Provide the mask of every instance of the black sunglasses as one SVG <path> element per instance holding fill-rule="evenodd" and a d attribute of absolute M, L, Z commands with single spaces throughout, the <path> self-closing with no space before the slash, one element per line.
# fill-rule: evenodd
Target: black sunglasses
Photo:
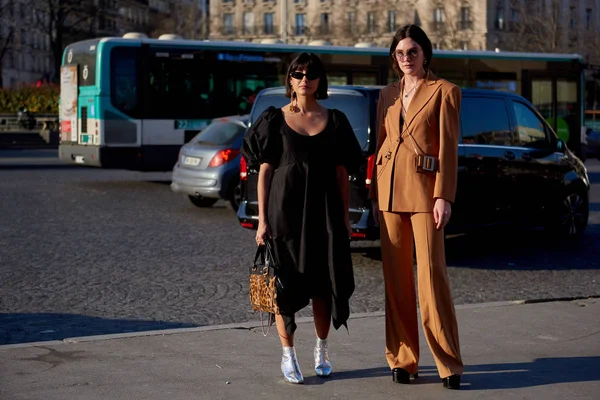
<path fill-rule="evenodd" d="M 290 73 L 291 77 L 298 80 L 301 80 L 306 76 L 308 80 L 314 80 L 319 78 L 319 74 L 315 72 L 311 72 L 305 73 L 307 74 L 297 71 Z"/>

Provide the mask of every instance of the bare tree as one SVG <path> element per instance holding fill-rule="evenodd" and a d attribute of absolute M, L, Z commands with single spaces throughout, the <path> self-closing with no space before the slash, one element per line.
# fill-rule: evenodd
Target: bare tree
<path fill-rule="evenodd" d="M 474 29 L 475 23 L 472 11 L 470 4 L 462 0 L 446 0 L 435 5 L 433 9 L 433 13 L 430 26 L 431 36 L 439 46 L 445 49 L 464 49 L 469 47 L 475 35 Z"/>
<path fill-rule="evenodd" d="M 204 2 L 200 5 L 198 1 L 190 0 L 172 1 L 170 16 L 159 20 L 150 21 L 151 26 L 149 29 L 151 36 L 158 36 L 164 33 L 173 33 L 181 36 L 187 39 L 194 39 L 199 40 L 208 39 L 209 32 L 208 5 Z"/>
<path fill-rule="evenodd" d="M 300 43 L 306 42 L 307 43 L 316 40 L 330 40 L 333 33 L 334 20 L 330 12 L 320 12 L 320 11 L 313 14 L 306 13 L 306 21 L 304 27 L 294 27 L 295 31 L 293 36 L 297 36 L 303 29 L 303 34 L 301 34 Z"/>
<path fill-rule="evenodd" d="M 0 90 L 3 86 L 3 75 L 2 73 L 4 56 L 14 49 L 14 42 L 15 30 L 14 26 L 4 19 L 7 14 L 11 15 L 14 8 L 14 0 L 9 0 L 4 2 L 0 1 L 0 22 L 2 25 L 0 28 Z"/>
<path fill-rule="evenodd" d="M 566 30 L 564 21 L 569 19 L 561 11 L 561 0 L 530 1 L 520 0 L 511 0 L 511 19 L 509 22 L 509 29 L 515 33 L 519 39 L 512 41 L 510 50 L 517 51 L 558 52 L 564 51 L 566 42 L 565 38 Z"/>
<path fill-rule="evenodd" d="M 95 30 L 95 20 L 98 14 L 98 8 L 95 4 L 95 0 L 30 0 L 32 11 L 35 19 L 35 23 L 41 31 L 45 32 L 50 38 L 50 46 L 53 59 L 54 71 L 59 71 L 61 63 L 62 55 L 66 42 L 80 40 L 92 37 Z"/>

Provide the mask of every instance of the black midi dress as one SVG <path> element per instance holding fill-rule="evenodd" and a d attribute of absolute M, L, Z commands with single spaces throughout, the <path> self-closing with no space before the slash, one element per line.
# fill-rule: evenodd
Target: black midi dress
<path fill-rule="evenodd" d="M 268 163 L 275 166 L 268 197 L 267 218 L 280 268 L 279 274 L 284 288 L 278 288 L 277 299 L 279 309 L 286 322 L 286 329 L 290 334 L 295 330 L 294 313 L 308 305 L 310 298 L 317 297 L 331 302 L 332 322 L 336 330 L 342 325 L 346 326 L 349 315 L 349 300 L 355 288 L 354 277 L 350 249 L 349 234 L 346 227 L 344 204 L 336 173 L 338 166 L 344 166 L 349 174 L 355 173 L 365 161 L 359 144 L 345 114 L 338 110 L 328 110 L 328 121 L 324 130 L 315 136 L 300 135 L 287 125 L 281 109 L 270 107 L 262 113 L 245 135 L 242 153 L 249 167 L 259 169 L 260 163 Z"/>

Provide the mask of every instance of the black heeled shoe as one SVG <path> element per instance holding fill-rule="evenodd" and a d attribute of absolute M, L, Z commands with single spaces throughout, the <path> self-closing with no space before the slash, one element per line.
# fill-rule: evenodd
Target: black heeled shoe
<path fill-rule="evenodd" d="M 460 389 L 460 385 L 461 377 L 460 375 L 451 375 L 451 376 L 444 378 L 443 379 L 443 385 L 445 388 L 452 389 Z"/>
<path fill-rule="evenodd" d="M 393 380 L 394 382 L 399 383 L 405 384 L 409 384 L 411 379 L 417 379 L 418 377 L 418 372 L 414 374 L 411 374 L 407 371 L 401 368 L 395 368 L 392 370 Z"/>

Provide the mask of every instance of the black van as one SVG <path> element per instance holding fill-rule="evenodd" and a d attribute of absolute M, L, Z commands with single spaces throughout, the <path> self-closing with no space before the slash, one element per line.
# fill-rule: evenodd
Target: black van
<path fill-rule="evenodd" d="M 461 134 L 458 148 L 459 158 L 457 194 L 452 217 L 445 233 L 463 232 L 475 227 L 508 223 L 531 227 L 542 226 L 560 238 L 581 237 L 587 225 L 589 210 L 589 182 L 584 165 L 557 136 L 528 100 L 518 95 L 488 90 L 462 89 Z M 373 222 L 370 203 L 367 197 L 373 163 L 376 140 L 376 105 L 381 87 L 342 86 L 331 88 L 330 98 L 321 103 L 326 107 L 340 109 L 346 113 L 363 148 L 366 163 L 356 176 L 351 176 L 350 215 L 354 239 L 362 240 L 378 239 L 380 230 Z M 244 228 L 256 229 L 258 224 L 256 188 L 257 182 L 257 171 L 247 171 L 242 159 L 241 173 L 242 185 L 242 199 L 237 217 Z M 251 124 L 270 104 L 280 108 L 290 100 L 283 96 L 284 87 L 263 90 L 257 98 L 250 118 Z"/>

